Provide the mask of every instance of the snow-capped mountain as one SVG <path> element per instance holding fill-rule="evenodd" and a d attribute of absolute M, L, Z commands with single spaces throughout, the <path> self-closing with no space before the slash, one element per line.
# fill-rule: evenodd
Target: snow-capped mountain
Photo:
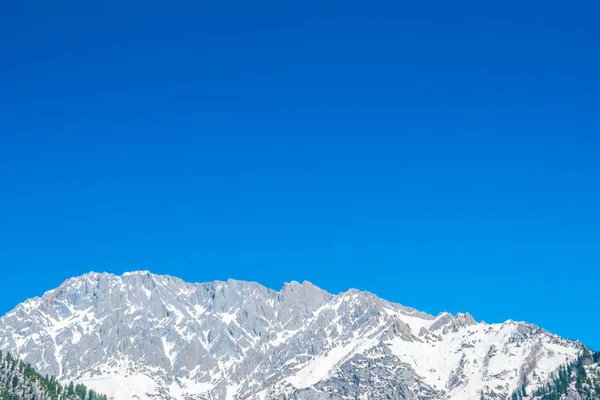
<path fill-rule="evenodd" d="M 92 273 L 66 281 L 58 288 L 21 304 L 0 319 L 0 349 L 11 351 L 43 374 L 56 375 L 63 382 L 74 380 L 116 400 L 145 399 L 478 399 L 506 399 L 527 379 L 530 389 L 543 384 L 561 364 L 576 358 L 585 349 L 581 343 L 565 340 L 536 326 L 510 321 L 500 324 L 478 323 L 468 314 L 434 316 L 380 299 L 372 294 L 355 290 L 333 295 L 307 282 L 285 284 L 280 291 L 270 290 L 256 283 L 231 280 L 226 282 L 188 283 L 170 276 L 160 276 L 143 271 L 119 275 Z"/>

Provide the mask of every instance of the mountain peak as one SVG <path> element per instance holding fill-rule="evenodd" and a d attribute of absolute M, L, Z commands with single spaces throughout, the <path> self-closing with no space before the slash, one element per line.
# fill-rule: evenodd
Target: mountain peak
<path fill-rule="evenodd" d="M 371 293 L 352 289 L 334 296 L 307 281 L 286 283 L 278 292 L 254 282 L 232 280 L 190 284 L 170 275 L 155 275 L 147 271 L 136 271 L 119 275 L 94 272 L 70 279 L 40 299 L 27 301 L 0 319 L 0 348 L 17 354 L 45 374 L 58 376 L 64 383 L 74 380 L 119 400 L 133 398 L 146 399 L 274 399 L 283 396 L 299 399 L 318 399 L 329 393 L 354 393 L 341 398 L 398 398 L 400 392 L 412 399 L 469 399 L 490 388 L 503 395 L 509 395 L 525 370 L 534 385 L 545 379 L 566 359 L 573 359 L 583 348 L 580 343 L 564 340 L 543 330 L 509 324 L 479 325 L 469 313 L 431 315 L 381 299 Z M 357 385 L 355 375 L 366 372 L 367 364 L 381 386 Z M 485 376 L 481 375 L 481 365 L 486 365 Z"/>
<path fill-rule="evenodd" d="M 146 270 L 138 270 L 136 271 L 126 272 L 122 274 L 123 277 L 130 276 L 135 276 L 144 275 L 148 276 L 150 275 L 154 275 L 156 274 L 152 274 L 150 271 Z"/>

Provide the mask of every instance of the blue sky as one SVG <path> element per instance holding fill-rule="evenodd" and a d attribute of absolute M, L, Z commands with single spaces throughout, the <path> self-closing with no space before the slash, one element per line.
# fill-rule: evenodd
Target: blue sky
<path fill-rule="evenodd" d="M 431 313 L 468 311 L 483 321 L 526 320 L 600 350 L 598 283 L 600 279 L 600 77 L 598 2 L 510 1 L 492 5 L 481 2 L 297 2 L 230 2 L 219 5 L 205 2 L 57 2 L 26 1 L 6 3 L 0 16 L 0 260 L 4 284 L 0 296 L 0 314 L 22 301 L 59 285 L 64 279 L 93 270 L 116 273 L 143 268 L 193 281 L 235 278 L 253 280 L 276 289 L 289 280 L 308 280 L 334 293 L 356 287 Z"/>

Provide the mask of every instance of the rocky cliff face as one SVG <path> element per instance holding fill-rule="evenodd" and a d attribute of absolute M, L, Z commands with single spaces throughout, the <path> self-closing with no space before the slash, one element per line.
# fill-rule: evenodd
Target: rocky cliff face
<path fill-rule="evenodd" d="M 0 349 L 12 351 L 44 374 L 55 375 L 63 381 L 76 380 L 116 400 L 157 398 L 170 399 L 452 399 L 506 398 L 526 379 L 532 387 L 544 383 L 561 364 L 575 358 L 585 348 L 579 343 L 562 339 L 532 325 L 510 321 L 500 324 L 478 323 L 468 314 L 433 316 L 380 299 L 369 293 L 353 290 L 337 295 L 330 294 L 307 282 L 287 284 L 278 292 L 251 282 L 233 281 L 192 284 L 170 276 L 159 276 L 143 271 L 119 275 L 92 273 L 71 279 L 41 297 L 26 301 L 0 319 Z"/>

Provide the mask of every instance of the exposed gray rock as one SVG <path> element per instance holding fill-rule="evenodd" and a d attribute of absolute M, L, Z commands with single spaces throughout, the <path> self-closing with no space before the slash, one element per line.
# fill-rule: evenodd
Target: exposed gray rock
<path fill-rule="evenodd" d="M 441 314 L 436 317 L 380 299 L 371 293 L 353 290 L 335 296 L 307 282 L 285 284 L 278 293 L 256 283 L 231 280 L 226 282 L 188 283 L 172 276 L 159 276 L 142 271 L 120 275 L 92 273 L 66 281 L 57 289 L 23 303 L 0 319 L 0 348 L 17 354 L 44 374 L 56 375 L 64 382 L 81 381 L 101 392 L 114 389 L 115 399 L 252 399 L 457 399 L 487 388 L 499 395 L 508 395 L 519 374 L 526 376 L 536 373 L 541 379 L 551 372 L 544 369 L 575 356 L 583 347 L 580 343 L 567 341 L 531 325 L 510 322 L 494 325 L 479 324 L 468 314 Z M 498 352 L 516 365 L 500 370 L 489 360 Z M 492 352 L 489 341 L 499 347 Z M 440 360 L 444 360 L 444 368 L 439 367 Z"/>

